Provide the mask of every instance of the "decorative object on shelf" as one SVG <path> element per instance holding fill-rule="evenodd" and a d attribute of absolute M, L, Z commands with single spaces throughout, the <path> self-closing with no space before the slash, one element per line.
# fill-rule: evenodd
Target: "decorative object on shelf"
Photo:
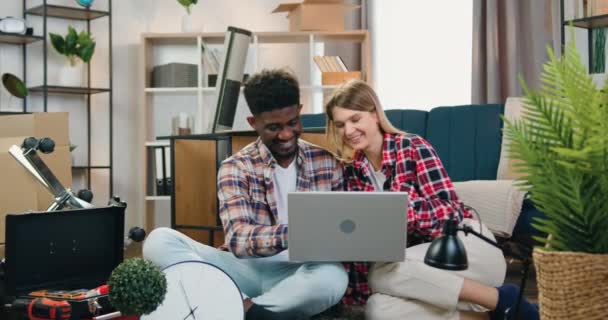
<path fill-rule="evenodd" d="M 16 18 L 8 16 L 0 19 L 0 31 L 5 33 L 26 34 L 28 30 L 27 24 L 24 19 Z"/>
<path fill-rule="evenodd" d="M 194 120 L 192 116 L 184 112 L 181 112 L 177 116 L 172 117 L 172 135 L 188 135 L 193 133 L 194 127 Z"/>
<path fill-rule="evenodd" d="M 191 15 L 191 6 L 197 4 L 198 0 L 177 0 L 179 4 L 183 6 L 186 10 L 187 15 L 186 13 L 182 18 L 181 23 L 181 31 L 184 32 L 191 32 L 195 31 L 195 29 Z"/>
<path fill-rule="evenodd" d="M 593 33 L 592 65 L 590 67 L 590 73 L 604 73 L 605 71 L 606 53 L 605 55 L 606 35 L 606 28 L 604 27 L 589 30 Z"/>
<path fill-rule="evenodd" d="M 151 87 L 168 87 L 172 88 L 181 87 L 197 87 L 198 71 L 197 64 L 179 63 L 169 63 L 162 65 L 154 66 L 152 69 L 152 80 Z"/>
<path fill-rule="evenodd" d="M 78 4 L 88 9 L 92 4 L 95 1 L 93 0 L 75 0 L 77 4 Z"/>
<path fill-rule="evenodd" d="M 75 66 L 78 58 L 87 64 L 91 59 L 95 50 L 95 46 L 96 44 L 90 33 L 86 31 L 77 32 L 72 26 L 68 26 L 68 33 L 65 38 L 60 35 L 53 33 L 49 33 L 53 48 L 59 53 L 67 57 L 71 66 Z"/>
<path fill-rule="evenodd" d="M 153 312 L 164 299 L 167 289 L 167 281 L 164 273 L 155 265 L 151 262 L 140 258 L 132 258 L 123 262 L 113 270 L 108 281 L 109 289 L 109 300 L 110 304 L 124 315 L 135 315 L 140 316 Z"/>
<path fill-rule="evenodd" d="M 545 64 L 540 91 L 533 91 L 523 84 L 526 94 L 522 119 L 517 121 L 505 120 L 505 132 L 511 139 L 509 146 L 510 157 L 521 162 L 516 168 L 523 176 L 518 179 L 519 186 L 529 193 L 537 208 L 546 214 L 547 218 L 537 218 L 534 227 L 550 236 L 537 239 L 546 245 L 534 249 L 534 262 L 537 272 L 541 319 L 604 319 L 608 311 L 608 267 L 608 203 L 608 109 L 606 103 L 608 96 L 608 87 L 597 88 L 587 71 L 577 51 L 572 31 L 561 58 L 556 58 L 552 50 L 548 49 L 549 62 Z"/>
<path fill-rule="evenodd" d="M 5 89 L 13 96 L 18 98 L 23 99 L 28 95 L 28 90 L 27 88 L 20 78 L 10 73 L 6 73 L 2 75 L 2 83 Z"/>

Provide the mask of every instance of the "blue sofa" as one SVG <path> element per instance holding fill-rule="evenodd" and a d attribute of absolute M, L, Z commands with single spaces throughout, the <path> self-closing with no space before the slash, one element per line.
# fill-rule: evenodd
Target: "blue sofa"
<path fill-rule="evenodd" d="M 430 111 L 412 110 L 386 110 L 387 118 L 399 129 L 422 136 L 435 147 L 449 175 L 454 182 L 474 180 L 496 180 L 502 140 L 503 123 L 501 116 L 504 112 L 504 104 L 487 104 L 479 105 L 445 106 L 434 108 Z M 512 237 L 518 239 L 529 239 L 531 234 L 537 234 L 536 230 L 532 228 L 531 223 L 534 217 L 543 216 L 541 212 L 536 209 L 530 200 L 525 200 Z M 326 123 L 325 114 L 311 114 L 302 116 L 302 123 L 305 128 L 325 127 Z"/>

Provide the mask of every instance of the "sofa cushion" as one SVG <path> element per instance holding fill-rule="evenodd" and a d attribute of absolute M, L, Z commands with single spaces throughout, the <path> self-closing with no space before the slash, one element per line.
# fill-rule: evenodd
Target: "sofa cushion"
<path fill-rule="evenodd" d="M 511 142 L 509 136 L 505 134 L 502 139 L 500 158 L 497 173 L 497 179 L 516 179 L 524 175 L 516 171 L 515 166 L 521 161 L 510 158 L 509 151 L 509 146 Z M 508 97 L 505 104 L 504 114 L 504 118 L 512 122 L 518 120 L 520 120 L 524 110 L 524 103 L 523 98 L 513 97 Z"/>
<path fill-rule="evenodd" d="M 326 117 L 325 113 L 319 113 L 317 114 L 305 114 L 300 117 L 302 125 L 305 128 L 325 128 L 326 124 Z"/>
<path fill-rule="evenodd" d="M 413 133 L 418 135 L 424 138 L 426 134 L 426 125 L 428 112 L 426 111 L 409 109 L 401 110 L 394 109 L 392 110 L 388 110 L 385 112 L 389 120 L 395 127 L 408 133 Z"/>
<path fill-rule="evenodd" d="M 427 111 L 409 109 L 403 110 L 392 109 L 394 110 L 387 110 L 386 113 L 387 117 L 392 124 L 399 129 L 407 132 L 416 134 L 425 137 L 426 133 Z M 305 114 L 301 116 L 301 121 L 304 128 L 315 128 L 319 127 L 324 128 L 326 125 L 326 117 L 324 113 L 320 113 L 318 114 Z"/>
<path fill-rule="evenodd" d="M 500 104 L 489 104 L 487 105 L 475 105 L 451 107 L 438 107 L 431 110 L 428 115 L 426 133 L 426 139 L 434 146 L 448 173 L 453 181 L 484 180 L 495 180 L 500 154 L 500 148 L 502 136 L 502 121 L 500 117 L 503 113 L 504 106 Z"/>

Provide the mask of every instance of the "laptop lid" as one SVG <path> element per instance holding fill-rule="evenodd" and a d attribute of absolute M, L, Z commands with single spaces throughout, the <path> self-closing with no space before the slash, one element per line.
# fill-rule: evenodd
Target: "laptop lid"
<path fill-rule="evenodd" d="M 288 194 L 289 238 L 289 261 L 403 261 L 405 256 L 406 238 L 406 217 L 408 198 L 407 193 L 399 192 L 296 192 Z"/>
<path fill-rule="evenodd" d="M 65 289 L 92 288 L 106 282 L 113 269 L 123 261 L 124 229 L 124 207 L 114 206 L 64 211 L 40 212 L 18 215 L 6 215 L 6 234 L 5 271 L 6 287 L 8 295 L 19 295 L 40 289 Z"/>

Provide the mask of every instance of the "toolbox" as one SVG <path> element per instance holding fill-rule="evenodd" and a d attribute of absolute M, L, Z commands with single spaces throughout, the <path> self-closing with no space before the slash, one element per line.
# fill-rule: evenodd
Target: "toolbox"
<path fill-rule="evenodd" d="M 2 305 L 8 304 L 16 298 L 46 297 L 51 299 L 68 301 L 71 306 L 71 319 L 87 319 L 93 316 L 92 311 L 103 314 L 112 311 L 106 295 L 86 296 L 84 293 L 106 283 L 113 269 L 123 261 L 124 231 L 124 215 L 125 207 L 111 206 L 97 208 L 47 212 L 37 212 L 26 214 L 7 214 L 6 219 L 6 248 L 3 279 L 0 283 L 3 287 Z"/>

